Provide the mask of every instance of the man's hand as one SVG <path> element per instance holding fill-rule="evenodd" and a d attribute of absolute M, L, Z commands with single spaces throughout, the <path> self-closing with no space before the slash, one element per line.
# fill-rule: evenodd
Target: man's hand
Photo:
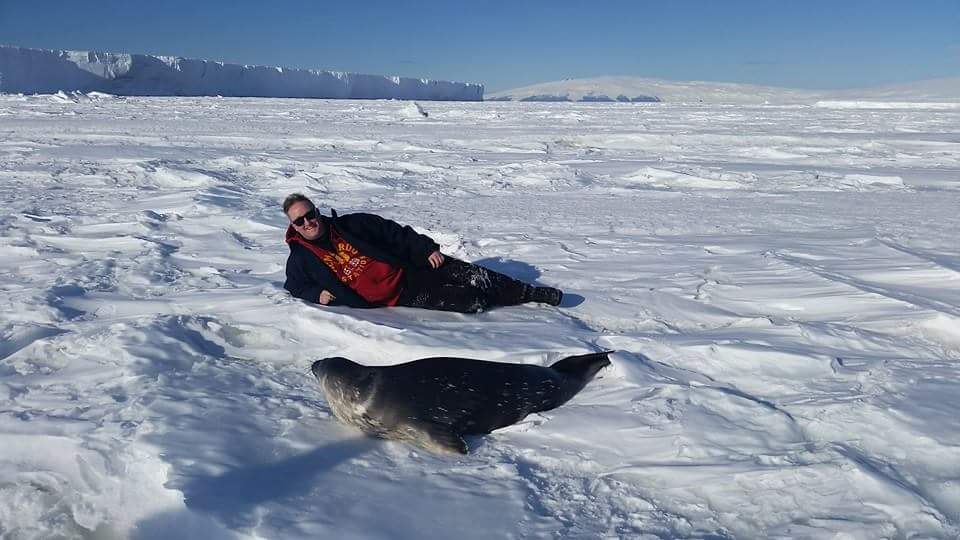
<path fill-rule="evenodd" d="M 326 305 L 331 301 L 336 299 L 336 297 L 326 290 L 323 290 L 320 295 L 318 301 L 319 304 Z"/>
<path fill-rule="evenodd" d="M 435 251 L 427 257 L 428 262 L 433 269 L 439 268 L 443 263 L 445 259 L 443 255 L 439 251 Z"/>

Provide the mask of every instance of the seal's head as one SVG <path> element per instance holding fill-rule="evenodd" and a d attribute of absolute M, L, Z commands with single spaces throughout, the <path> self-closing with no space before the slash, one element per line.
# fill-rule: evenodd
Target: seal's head
<path fill-rule="evenodd" d="M 327 393 L 329 398 L 338 396 L 347 401 L 361 401 L 366 399 L 372 390 L 377 376 L 375 370 L 361 365 L 342 357 L 331 357 L 315 361 L 310 368 L 312 372 Z"/>
<path fill-rule="evenodd" d="M 366 409 L 376 390 L 379 379 L 375 370 L 361 365 L 343 357 L 333 357 L 314 361 L 310 369 L 323 389 L 328 403 L 334 415 L 346 423 L 371 427 L 366 425 L 370 422 L 366 417 Z"/>
<path fill-rule="evenodd" d="M 313 362 L 310 370 L 321 384 L 324 382 L 324 378 L 328 376 L 336 377 L 344 375 L 350 371 L 361 366 L 348 359 L 341 357 L 330 357 Z"/>
<path fill-rule="evenodd" d="M 312 364 L 311 369 L 312 374 L 320 381 L 322 382 L 322 377 L 325 371 L 326 363 L 328 359 L 315 360 Z"/>

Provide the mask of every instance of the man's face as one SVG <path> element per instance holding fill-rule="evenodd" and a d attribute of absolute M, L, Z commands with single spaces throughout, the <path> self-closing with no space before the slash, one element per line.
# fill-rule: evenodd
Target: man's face
<path fill-rule="evenodd" d="M 290 206 L 287 212 L 287 216 L 295 230 L 308 240 L 314 240 L 320 237 L 323 232 L 323 226 L 319 218 L 319 214 L 311 203 L 304 201 L 299 201 Z M 296 224 L 299 220 L 300 225 Z"/>

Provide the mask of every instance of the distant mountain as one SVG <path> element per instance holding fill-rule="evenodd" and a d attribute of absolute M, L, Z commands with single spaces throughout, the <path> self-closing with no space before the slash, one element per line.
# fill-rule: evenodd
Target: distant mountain
<path fill-rule="evenodd" d="M 766 103 L 785 104 L 815 103 L 821 101 L 857 101 L 960 102 L 960 78 L 938 79 L 866 89 L 834 91 L 803 90 L 735 83 L 695 81 L 676 81 L 624 76 L 608 76 L 585 79 L 570 79 L 544 83 L 493 93 L 484 97 L 488 101 L 560 101 L 583 102 L 633 102 L 642 101 L 699 103 L 760 104 Z"/>
<path fill-rule="evenodd" d="M 852 99 L 861 99 L 873 101 L 934 102 L 960 102 L 960 77 L 925 80 L 871 88 L 833 92 L 831 98 Z"/>

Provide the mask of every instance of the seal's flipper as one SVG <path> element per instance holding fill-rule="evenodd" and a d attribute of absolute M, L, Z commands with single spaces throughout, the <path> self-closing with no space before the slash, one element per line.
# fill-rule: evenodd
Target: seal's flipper
<path fill-rule="evenodd" d="M 436 452 L 449 452 L 463 454 L 468 454 L 468 447 L 466 442 L 463 437 L 456 433 L 446 426 L 430 422 L 416 421 L 408 421 L 408 432 L 413 442 L 426 449 Z"/>
<path fill-rule="evenodd" d="M 605 352 L 593 353 L 568 357 L 554 363 L 550 367 L 555 370 L 570 376 L 582 378 L 586 382 L 592 379 L 597 372 L 610 364 L 608 357 L 613 351 L 603 351 Z"/>
<path fill-rule="evenodd" d="M 581 390 L 593 379 L 597 372 L 611 364 L 607 356 L 614 351 L 606 351 L 598 353 L 593 353 L 568 357 L 558 361 L 551 365 L 551 369 L 560 374 L 561 385 L 559 391 L 551 396 L 551 399 L 546 402 L 541 410 L 548 410 L 559 406 L 569 400 Z"/>

